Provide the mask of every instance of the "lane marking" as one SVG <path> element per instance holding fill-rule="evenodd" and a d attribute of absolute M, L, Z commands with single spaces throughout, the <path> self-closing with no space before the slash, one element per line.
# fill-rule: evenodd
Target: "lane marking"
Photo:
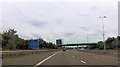
<path fill-rule="evenodd" d="M 86 62 L 82 60 L 81 59 L 81 63 L 86 64 Z"/>
<path fill-rule="evenodd" d="M 55 55 L 59 53 L 60 52 L 57 52 L 53 54 L 40 62 L 33 67 L 36 67 L 40 65 L 49 59 Z"/>

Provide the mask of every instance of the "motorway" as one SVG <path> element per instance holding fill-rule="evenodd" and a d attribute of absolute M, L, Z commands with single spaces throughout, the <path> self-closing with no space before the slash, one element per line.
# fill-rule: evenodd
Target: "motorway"
<path fill-rule="evenodd" d="M 118 65 L 118 58 L 116 57 L 102 55 L 91 53 L 79 51 L 72 49 L 73 50 L 61 51 L 63 50 L 49 52 L 41 53 L 40 54 L 27 56 L 15 58 L 7 59 L 3 60 L 3 63 L 1 64 L 6 65 L 33 65 L 34 67 L 42 65 Z"/>

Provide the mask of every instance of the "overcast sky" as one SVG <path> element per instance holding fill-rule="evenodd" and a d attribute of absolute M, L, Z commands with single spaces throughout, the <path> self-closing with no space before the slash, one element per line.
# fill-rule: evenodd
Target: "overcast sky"
<path fill-rule="evenodd" d="M 46 1 L 41 0 L 41 1 L 36 0 L 32 1 L 34 0 L 27 1 L 29 0 L 21 1 L 19 0 L 15 2 L 15 0 L 13 0 L 10 2 L 9 0 L 5 0 L 7 1 L 2 2 L 2 14 L 0 17 L 2 17 L 2 30 L 0 30 L 1 32 L 9 29 L 10 28 L 14 29 L 18 31 L 17 34 L 21 37 L 25 39 L 29 39 L 34 38 L 32 39 L 38 38 L 42 38 L 47 41 L 55 43 L 55 40 L 59 38 L 63 39 L 64 43 L 81 43 L 86 42 L 87 38 L 87 33 L 89 42 L 96 42 L 102 40 L 102 21 L 99 17 L 104 15 L 108 17 L 105 19 L 104 18 L 105 34 L 105 38 L 112 37 L 116 37 L 118 34 L 118 0 L 78 0 L 68 0 L 63 1 L 53 0 L 44 0 Z"/>

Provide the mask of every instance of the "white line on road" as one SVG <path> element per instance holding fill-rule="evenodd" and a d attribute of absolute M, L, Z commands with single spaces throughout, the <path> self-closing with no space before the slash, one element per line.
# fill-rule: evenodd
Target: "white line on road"
<path fill-rule="evenodd" d="M 86 64 L 86 62 L 82 60 L 81 59 L 81 63 Z"/>
<path fill-rule="evenodd" d="M 55 55 L 59 53 L 60 52 L 57 52 L 53 54 L 40 62 L 33 67 L 36 67 L 40 65 L 49 59 Z"/>

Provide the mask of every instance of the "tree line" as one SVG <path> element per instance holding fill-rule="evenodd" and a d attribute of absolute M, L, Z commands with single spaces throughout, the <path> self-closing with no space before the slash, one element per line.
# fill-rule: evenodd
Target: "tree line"
<path fill-rule="evenodd" d="M 21 49 L 30 49 L 28 47 L 29 43 L 28 45 L 28 40 L 23 39 L 19 37 L 16 33 L 17 33 L 17 31 L 13 29 L 10 29 L 6 31 L 2 31 L 4 32 L 0 34 L 2 37 L 0 39 L 2 40 L 0 40 L 2 44 L 2 49 L 4 50 L 8 49 L 12 50 Z M 39 43 L 39 48 L 46 48 L 57 49 L 58 48 L 57 45 L 53 44 L 54 43 L 44 41 L 42 38 L 39 38 L 37 39 Z M 34 39 L 33 38 L 33 40 L 34 40 Z M 35 40 L 36 40 L 36 39 L 35 38 Z"/>
<path fill-rule="evenodd" d="M 10 29 L 6 31 L 3 31 L 3 33 L 0 33 L 0 43 L 2 43 L 2 47 L 1 45 L 0 48 L 1 46 L 3 50 L 10 49 L 10 50 L 23 49 L 30 49 L 28 47 L 29 43 L 28 45 L 28 40 L 23 39 L 19 37 L 16 33 L 17 33 L 17 31 L 13 29 Z M 116 49 L 120 48 L 120 36 L 115 37 L 117 38 L 113 37 L 110 37 L 105 40 L 106 48 L 107 49 Z M 42 39 L 43 38 L 39 38 L 37 39 L 39 43 L 39 48 L 46 48 L 57 49 L 58 47 L 58 46 L 50 42 L 47 42 Z M 104 45 L 103 41 L 99 41 L 97 44 L 97 45 L 92 46 L 88 46 L 89 49 L 104 49 Z"/>
<path fill-rule="evenodd" d="M 106 49 L 116 49 L 120 48 L 120 36 L 115 37 L 117 38 L 113 37 L 110 37 L 105 40 Z M 100 41 L 96 44 L 98 45 L 92 46 L 87 47 L 90 49 L 104 49 L 104 42 L 102 41 Z"/>

